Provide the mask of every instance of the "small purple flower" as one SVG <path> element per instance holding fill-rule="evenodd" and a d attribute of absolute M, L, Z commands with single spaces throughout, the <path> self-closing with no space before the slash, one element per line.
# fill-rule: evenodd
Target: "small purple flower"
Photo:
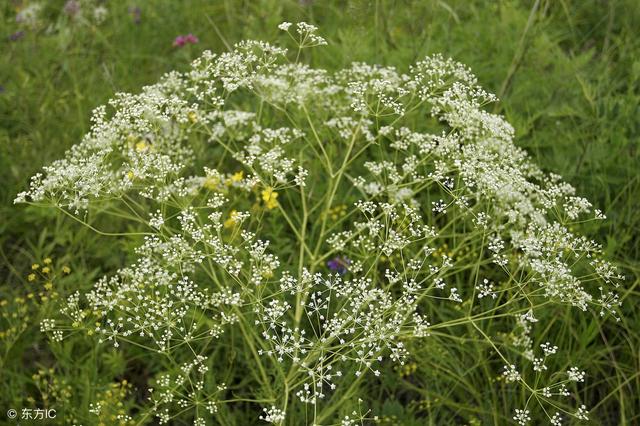
<path fill-rule="evenodd" d="M 24 37 L 25 33 L 25 32 L 21 30 L 16 32 L 15 32 L 10 35 L 9 35 L 8 39 L 13 42 L 17 41 Z"/>
<path fill-rule="evenodd" d="M 141 9 L 137 6 L 129 8 L 129 12 L 132 17 L 134 23 L 136 24 L 140 24 L 141 20 Z"/>
<path fill-rule="evenodd" d="M 199 42 L 199 41 L 198 37 L 190 33 L 186 35 L 180 35 L 176 37 L 173 43 L 173 47 L 182 47 L 186 45 L 187 44 L 195 44 Z"/>
<path fill-rule="evenodd" d="M 173 43 L 173 47 L 181 47 L 185 45 L 185 40 L 184 36 L 180 35 L 175 38 Z"/>
<path fill-rule="evenodd" d="M 195 44 L 199 42 L 199 41 L 198 37 L 192 34 L 189 34 L 185 36 L 185 41 L 186 43 Z"/>
<path fill-rule="evenodd" d="M 339 274 L 342 275 L 346 274 L 348 271 L 348 267 L 351 263 L 351 260 L 346 257 L 342 256 L 337 256 L 327 262 L 327 265 L 330 270 Z"/>
<path fill-rule="evenodd" d="M 73 18 L 80 12 L 80 3 L 76 0 L 68 0 L 65 4 L 63 8 L 64 13 Z"/>

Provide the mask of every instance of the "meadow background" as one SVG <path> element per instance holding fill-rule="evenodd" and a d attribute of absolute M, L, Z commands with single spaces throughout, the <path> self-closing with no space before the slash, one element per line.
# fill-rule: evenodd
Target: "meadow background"
<path fill-rule="evenodd" d="M 0 315 L 0 424 L 8 408 L 51 405 L 59 410 L 59 416 L 93 425 L 88 402 L 100 400 L 114 402 L 114 410 L 134 410 L 146 377 L 144 360 L 110 350 L 97 351 L 80 340 L 71 345 L 50 346 L 39 330 L 39 321 L 47 316 L 46 298 L 53 295 L 40 280 L 30 282 L 31 265 L 50 257 L 57 269 L 68 266 L 72 272 L 56 283 L 59 295 L 90 288 L 96 278 L 125 264 L 131 242 L 100 236 L 51 210 L 12 205 L 16 194 L 26 188 L 29 177 L 77 142 L 89 128 L 91 109 L 103 104 L 117 92 L 136 91 L 173 69 L 183 70 L 203 50 L 223 51 L 234 43 L 247 38 L 274 40 L 280 21 L 305 21 L 316 24 L 330 45 L 312 50 L 311 65 L 337 70 L 355 60 L 394 66 L 402 70 L 425 55 L 440 52 L 468 65 L 477 74 L 480 84 L 502 99 L 495 107 L 516 129 L 516 144 L 525 148 L 545 171 L 560 174 L 607 216 L 607 221 L 586 223 L 582 232 L 602 243 L 607 256 L 616 262 L 627 279 L 621 292 L 623 317 L 619 324 L 558 307 L 556 315 L 565 339 L 554 342 L 589 374 L 580 398 L 591 410 L 591 424 L 631 425 L 640 423 L 640 73 L 640 9 L 637 0 L 564 0 L 530 1 L 427 0 L 327 1 L 300 0 L 140 1 L 111 0 L 103 2 L 109 13 L 102 24 L 75 22 L 62 12 L 65 1 L 43 1 L 43 23 L 36 29 L 22 29 L 15 21 L 16 11 L 28 1 L 7 0 L 0 7 Z M 510 396 L 498 380 L 488 383 L 478 371 L 488 368 L 480 349 L 473 344 L 454 349 L 470 360 L 466 365 L 453 364 L 444 350 L 417 355 L 412 371 L 398 371 L 386 377 L 388 392 L 370 396 L 369 407 L 388 424 L 440 424 L 447 419 L 459 424 L 489 424 L 510 414 L 501 414 Z M 171 46 L 176 35 L 194 33 L 200 42 L 179 49 Z"/>

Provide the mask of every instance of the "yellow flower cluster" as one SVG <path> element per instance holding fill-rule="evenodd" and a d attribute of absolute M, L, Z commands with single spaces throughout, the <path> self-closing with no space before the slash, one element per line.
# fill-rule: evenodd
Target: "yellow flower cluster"
<path fill-rule="evenodd" d="M 98 426 L 114 425 L 123 426 L 135 423 L 129 415 L 127 407 L 125 405 L 126 400 L 132 388 L 130 383 L 123 379 L 121 382 L 111 383 L 105 391 L 99 393 L 97 397 L 97 402 L 92 404 L 92 412 L 98 416 Z"/>
<path fill-rule="evenodd" d="M 274 189 L 270 187 L 268 187 L 261 192 L 261 197 L 265 204 L 266 208 L 270 210 L 276 208 L 280 205 L 277 200 L 279 194 L 273 190 Z"/>
<path fill-rule="evenodd" d="M 244 177 L 244 171 L 238 171 L 233 174 L 227 178 L 222 177 L 218 175 L 211 175 L 206 177 L 203 183 L 203 188 L 213 191 L 224 191 L 224 187 L 227 186 L 227 187 L 231 186 L 235 183 L 241 182 Z"/>
<path fill-rule="evenodd" d="M 40 279 L 44 281 L 43 286 L 47 293 L 41 292 L 39 294 L 42 302 L 46 302 L 50 298 L 58 298 L 58 293 L 54 291 L 54 281 L 60 276 L 71 274 L 71 268 L 66 265 L 62 266 L 58 274 L 57 275 L 53 268 L 53 261 L 49 256 L 42 261 L 43 267 L 38 263 L 31 264 L 31 268 L 32 272 L 27 275 L 27 282 L 34 282 Z M 29 299 L 34 299 L 34 294 L 30 293 L 25 296 Z"/>
<path fill-rule="evenodd" d="M 149 148 L 149 144 L 147 144 L 147 142 L 143 140 L 142 140 L 138 142 L 137 142 L 135 146 L 136 151 L 139 152 L 146 152 Z"/>
<path fill-rule="evenodd" d="M 225 228 L 231 228 L 235 226 L 238 222 L 238 213 L 235 209 L 230 212 L 229 217 L 223 224 Z"/>
<path fill-rule="evenodd" d="M 449 248 L 447 243 L 444 243 L 443 245 L 436 250 L 433 254 L 436 257 L 441 257 L 445 255 L 450 258 L 454 257 L 453 256 L 453 253 Z"/>
<path fill-rule="evenodd" d="M 218 176 L 209 176 L 205 178 L 203 185 L 204 188 L 210 190 L 215 191 L 218 187 L 220 180 Z"/>
<path fill-rule="evenodd" d="M 32 375 L 32 379 L 39 392 L 45 407 L 50 407 L 58 404 L 67 403 L 71 397 L 71 386 L 67 384 L 65 380 L 58 378 L 53 368 L 47 369 L 39 369 L 37 373 Z"/>
<path fill-rule="evenodd" d="M 30 305 L 27 305 L 25 299 L 21 297 L 14 298 L 12 303 L 5 299 L 0 301 L 0 316 L 6 323 L 4 327 L 0 330 L 0 339 L 11 342 L 17 340 L 20 336 L 28 327 L 31 320 Z"/>
<path fill-rule="evenodd" d="M 328 210 L 327 214 L 328 218 L 335 221 L 342 217 L 346 215 L 347 209 L 347 205 L 345 204 L 340 204 L 342 205 L 335 206 Z"/>
<path fill-rule="evenodd" d="M 403 365 L 398 366 L 397 365 L 396 370 L 400 376 L 401 377 L 407 377 L 411 375 L 417 371 L 417 365 L 414 361 L 414 363 L 410 363 Z"/>

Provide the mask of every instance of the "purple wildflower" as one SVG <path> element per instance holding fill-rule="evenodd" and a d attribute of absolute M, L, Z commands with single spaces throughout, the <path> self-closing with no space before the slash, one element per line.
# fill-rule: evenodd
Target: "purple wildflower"
<path fill-rule="evenodd" d="M 65 13 L 69 16 L 73 18 L 77 16 L 80 11 L 80 3 L 76 0 L 68 0 L 65 4 L 63 9 Z"/>
<path fill-rule="evenodd" d="M 351 260 L 346 257 L 342 256 L 337 256 L 327 262 L 327 265 L 330 270 L 339 274 L 342 275 L 346 274 L 348 271 L 348 267 L 351 263 Z"/>
<path fill-rule="evenodd" d="M 21 30 L 16 32 L 15 32 L 10 35 L 9 36 L 8 38 L 9 40 L 14 42 L 20 40 L 23 36 L 24 38 L 25 32 Z"/>
<path fill-rule="evenodd" d="M 136 24 L 140 24 L 141 20 L 141 9 L 137 6 L 129 8 L 129 12 L 132 17 L 134 23 Z"/>
<path fill-rule="evenodd" d="M 185 41 L 188 43 L 195 44 L 199 42 L 199 41 L 198 37 L 192 34 L 187 34 L 189 35 L 185 36 Z"/>
<path fill-rule="evenodd" d="M 182 47 L 186 45 L 187 44 L 195 44 L 199 42 L 199 41 L 198 37 L 190 33 L 186 35 L 180 35 L 176 37 L 173 43 L 173 47 Z"/>

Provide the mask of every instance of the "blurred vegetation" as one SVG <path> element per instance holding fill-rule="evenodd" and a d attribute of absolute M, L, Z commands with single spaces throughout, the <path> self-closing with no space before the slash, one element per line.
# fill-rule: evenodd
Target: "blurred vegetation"
<path fill-rule="evenodd" d="M 516 128 L 517 140 L 546 171 L 560 174 L 607 215 L 608 221 L 590 224 L 582 230 L 597 239 L 626 276 L 621 322 L 604 321 L 559 307 L 548 330 L 536 330 L 535 341 L 550 339 L 589 374 L 580 399 L 593 410 L 591 424 L 640 424 L 640 318 L 638 285 L 640 278 L 640 14 L 637 0 L 568 0 L 526 1 L 436 0 L 336 0 L 328 1 L 234 0 L 142 1 L 110 0 L 104 3 L 110 13 L 101 25 L 75 23 L 62 13 L 65 1 L 45 0 L 41 25 L 16 37 L 16 11 L 28 1 L 8 0 L 0 5 L 0 270 L 0 370 L 0 408 L 28 406 L 28 399 L 70 407 L 63 417 L 93 424 L 88 411 L 89 402 L 103 399 L 116 406 L 119 397 L 127 408 L 140 404 L 145 374 L 144 361 L 108 350 L 99 352 L 80 339 L 69 345 L 49 345 L 39 330 L 39 320 L 45 317 L 53 291 L 63 296 L 90 287 L 95 278 L 124 264 L 127 242 L 98 236 L 52 211 L 13 205 L 12 200 L 28 183 L 28 178 L 79 140 L 89 127 L 91 110 L 121 91 L 136 91 L 172 69 L 182 69 L 204 49 L 220 51 L 245 38 L 276 40 L 278 22 L 304 20 L 316 24 L 330 45 L 310 52 L 312 65 L 335 69 L 354 61 L 393 65 L 402 70 L 427 54 L 440 52 L 470 66 L 483 86 L 499 95 L 501 102 L 496 107 Z M 430 344 L 414 348 L 414 368 L 382 374 L 382 382 L 364 383 L 377 391 L 366 404 L 388 424 L 502 424 L 511 421 L 508 409 L 519 397 L 494 377 L 491 348 L 476 343 L 467 345 L 434 336 Z M 32 263 L 41 263 L 47 257 L 72 268 L 72 273 L 55 282 L 56 289 L 45 289 L 41 281 L 28 282 Z M 179 50 L 171 47 L 175 35 L 196 33 L 200 43 Z"/>

